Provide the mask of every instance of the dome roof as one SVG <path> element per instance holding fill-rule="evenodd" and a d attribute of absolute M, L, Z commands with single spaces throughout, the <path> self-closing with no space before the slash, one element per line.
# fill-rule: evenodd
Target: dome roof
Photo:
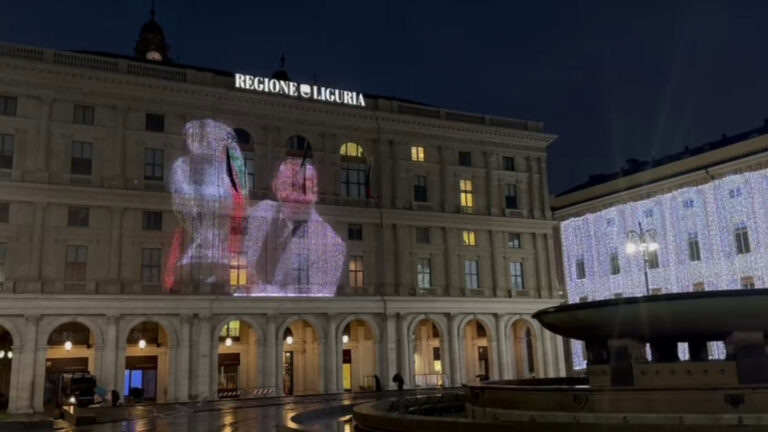
<path fill-rule="evenodd" d="M 139 36 L 134 49 L 135 54 L 140 58 L 155 61 L 168 61 L 168 52 L 170 48 L 168 44 L 166 44 L 164 32 L 160 24 L 155 19 L 156 12 L 153 7 L 150 12 L 150 19 L 143 24 L 140 31 Z"/>
<path fill-rule="evenodd" d="M 284 53 L 280 56 L 280 68 L 272 73 L 271 78 L 280 80 L 285 81 L 291 81 L 291 80 L 285 68 L 285 64 L 286 60 Z"/>
<path fill-rule="evenodd" d="M 143 24 L 140 31 L 139 38 L 150 35 L 157 36 L 164 38 L 164 32 L 162 28 L 155 19 L 155 12 L 153 8 L 150 13 L 151 15 L 150 19 Z"/>

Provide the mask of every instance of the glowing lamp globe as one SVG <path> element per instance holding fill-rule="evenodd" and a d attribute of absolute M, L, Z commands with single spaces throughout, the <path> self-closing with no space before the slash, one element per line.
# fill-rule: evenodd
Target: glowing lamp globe
<path fill-rule="evenodd" d="M 342 336 L 342 342 L 345 344 L 349 342 L 349 336 L 345 334 L 345 335 Z"/>
<path fill-rule="evenodd" d="M 146 340 L 142 339 L 138 341 L 138 347 L 143 350 L 144 349 L 145 349 L 147 342 L 146 344 Z"/>
<path fill-rule="evenodd" d="M 71 350 L 73 346 L 72 342 L 68 340 L 68 341 L 65 342 L 64 347 L 66 351 L 70 351 Z"/>
<path fill-rule="evenodd" d="M 637 246 L 633 243 L 628 243 L 626 246 L 626 251 L 628 254 L 632 254 L 636 252 L 637 250 Z"/>
<path fill-rule="evenodd" d="M 289 336 L 286 337 L 285 341 L 288 345 L 292 345 L 294 340 L 293 338 L 294 337 L 289 335 Z"/>
<path fill-rule="evenodd" d="M 5 352 L 4 350 L 0 350 L 0 359 L 4 358 L 5 356 Z"/>
<path fill-rule="evenodd" d="M 225 340 L 225 346 L 229 347 L 232 346 L 233 341 L 231 337 L 227 337 Z"/>
<path fill-rule="evenodd" d="M 8 359 L 12 359 L 13 357 L 13 353 L 12 351 L 8 351 L 7 353 L 7 357 Z"/>

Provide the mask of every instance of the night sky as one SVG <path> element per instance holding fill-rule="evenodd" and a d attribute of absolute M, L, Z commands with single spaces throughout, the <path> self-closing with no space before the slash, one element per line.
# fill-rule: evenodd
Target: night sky
<path fill-rule="evenodd" d="M 156 0 L 157 20 L 164 27 L 173 58 L 183 63 L 253 74 L 270 74 L 277 66 L 281 51 L 286 53 L 288 70 L 294 80 L 311 82 L 315 73 L 321 84 L 414 100 L 453 109 L 544 121 L 546 130 L 560 136 L 550 147 L 549 171 L 551 192 L 559 192 L 585 180 L 590 173 L 614 171 L 628 158 L 651 158 L 758 126 L 768 115 L 768 25 L 768 1 L 532 1 L 526 2 L 324 1 L 186 1 Z M 149 18 L 150 1 L 31 1 L 9 1 L 0 15 L 0 40 L 57 49 L 94 50 L 131 54 L 141 24 Z"/>

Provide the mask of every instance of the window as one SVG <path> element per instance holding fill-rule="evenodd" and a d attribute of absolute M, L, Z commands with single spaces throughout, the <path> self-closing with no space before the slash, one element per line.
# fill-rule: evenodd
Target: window
<path fill-rule="evenodd" d="M 479 285 L 478 270 L 478 261 L 473 259 L 469 259 L 464 261 L 465 271 L 465 283 L 467 289 L 478 289 Z"/>
<path fill-rule="evenodd" d="M 693 291 L 696 292 L 700 292 L 705 291 L 705 283 L 703 282 L 695 282 L 697 283 L 693 283 L 692 288 Z"/>
<path fill-rule="evenodd" d="M 245 287 L 247 283 L 247 273 L 246 258 L 241 254 L 237 254 L 230 259 L 230 288 L 234 293 L 241 292 L 240 289 Z"/>
<path fill-rule="evenodd" d="M 165 118 L 163 114 L 146 113 L 145 130 L 155 132 L 164 132 L 164 122 Z"/>
<path fill-rule="evenodd" d="M 510 273 L 510 285 L 513 290 L 524 290 L 523 269 L 522 262 L 517 261 L 513 261 L 509 263 Z"/>
<path fill-rule="evenodd" d="M 647 264 L 649 269 L 655 269 L 659 268 L 659 261 L 658 250 L 654 250 L 652 251 L 648 251 L 647 254 Z"/>
<path fill-rule="evenodd" d="M 650 288 L 650 294 L 653 295 L 659 295 L 663 293 L 663 289 L 660 287 L 656 287 L 654 288 Z"/>
<path fill-rule="evenodd" d="M 418 243 L 425 244 L 429 244 L 430 242 L 430 233 L 429 228 L 419 227 L 418 227 L 414 230 L 416 230 L 416 242 Z"/>
<path fill-rule="evenodd" d="M 653 209 L 645 209 L 643 212 L 644 217 L 647 218 L 652 218 L 654 214 L 654 213 Z"/>
<path fill-rule="evenodd" d="M 11 116 L 17 116 L 17 98 L 8 96 L 0 96 L 0 115 Z"/>
<path fill-rule="evenodd" d="M 66 247 L 65 276 L 65 281 L 78 282 L 86 281 L 87 259 L 87 246 L 80 246 L 70 245 Z"/>
<path fill-rule="evenodd" d="M 620 266 L 618 253 L 614 251 L 610 255 L 610 259 L 611 275 L 616 275 L 620 274 Z"/>
<path fill-rule="evenodd" d="M 68 226 L 73 227 L 89 227 L 89 208 L 85 207 L 69 207 L 68 214 Z"/>
<path fill-rule="evenodd" d="M 307 156 L 309 159 L 312 155 L 310 154 L 311 146 L 309 140 L 303 136 L 299 135 L 294 135 L 288 138 L 288 146 L 290 150 L 297 152 L 307 152 Z"/>
<path fill-rule="evenodd" d="M 6 272 L 5 271 L 5 267 L 7 255 L 7 243 L 0 243 L 0 289 L 2 289 L 4 284 Z"/>
<path fill-rule="evenodd" d="M 356 143 L 352 142 L 349 142 L 342 145 L 340 151 L 341 156 L 356 157 L 360 157 L 360 158 L 364 157 L 364 152 L 363 147 Z"/>
<path fill-rule="evenodd" d="M 88 142 L 74 141 L 72 142 L 71 161 L 71 174 L 89 176 L 92 174 L 92 143 Z"/>
<path fill-rule="evenodd" d="M 518 209 L 516 190 L 516 185 L 512 184 L 505 184 L 505 209 Z"/>
<path fill-rule="evenodd" d="M 427 180 L 426 176 L 422 175 L 415 175 L 414 178 L 413 190 L 414 196 L 414 201 L 419 202 L 428 202 L 427 187 Z"/>
<path fill-rule="evenodd" d="M 362 225 L 360 224 L 349 224 L 348 227 L 348 240 L 363 240 L 363 234 Z"/>
<path fill-rule="evenodd" d="M 737 198 L 742 196 L 742 191 L 740 186 L 738 186 L 734 188 L 728 190 L 729 198 L 733 199 Z"/>
<path fill-rule="evenodd" d="M 458 155 L 459 157 L 459 165 L 467 167 L 471 167 L 472 166 L 471 159 L 471 152 L 459 151 Z"/>
<path fill-rule="evenodd" d="M 162 181 L 164 174 L 164 153 L 163 149 L 147 148 L 145 150 L 144 177 L 145 180 Z"/>
<path fill-rule="evenodd" d="M 349 286 L 353 288 L 364 288 L 364 260 L 363 256 L 357 255 L 351 255 L 349 258 Z"/>
<path fill-rule="evenodd" d="M 692 199 L 685 199 L 683 202 L 683 208 L 686 209 L 690 209 L 694 208 L 694 200 Z"/>
<path fill-rule="evenodd" d="M 417 263 L 417 280 L 418 288 L 426 289 L 431 288 L 431 258 L 418 258 Z"/>
<path fill-rule="evenodd" d="M 252 152 L 243 151 L 242 153 L 244 161 L 248 189 L 251 190 L 255 188 L 255 154 Z"/>
<path fill-rule="evenodd" d="M 689 232 L 688 235 L 688 249 L 689 261 L 693 262 L 696 261 L 701 261 L 701 257 L 700 246 L 697 232 Z"/>
<path fill-rule="evenodd" d="M 74 114 L 73 121 L 75 124 L 94 125 L 94 112 L 95 110 L 93 106 L 75 105 L 74 108 Z"/>
<path fill-rule="evenodd" d="M 508 247 L 514 249 L 520 249 L 522 248 L 521 239 L 521 235 L 518 233 L 509 233 L 507 234 L 508 240 Z"/>
<path fill-rule="evenodd" d="M 734 231 L 736 250 L 736 254 L 746 254 L 751 251 L 748 230 L 744 223 L 737 225 Z"/>
<path fill-rule="evenodd" d="M 162 231 L 162 212 L 154 211 L 143 211 L 143 218 L 142 229 L 149 231 Z"/>
<path fill-rule="evenodd" d="M 475 231 L 469 230 L 463 230 L 462 233 L 462 244 L 465 246 L 476 246 L 476 235 Z"/>
<path fill-rule="evenodd" d="M 240 336 L 240 320 L 233 320 L 223 326 L 219 335 L 219 340 L 222 341 L 226 340 L 226 338 L 230 338 L 234 340 L 239 340 Z"/>
<path fill-rule="evenodd" d="M 141 261 L 141 282 L 144 284 L 160 284 L 161 266 L 161 248 L 142 248 Z"/>
<path fill-rule="evenodd" d="M 459 181 L 460 197 L 460 203 L 462 212 L 467 213 L 472 213 L 474 205 L 474 200 L 472 180 L 462 179 Z"/>
<path fill-rule="evenodd" d="M 583 258 L 581 258 L 576 260 L 575 266 L 576 274 L 576 279 L 578 280 L 582 280 L 586 278 L 586 276 L 585 263 Z"/>
<path fill-rule="evenodd" d="M 755 283 L 754 278 L 750 276 L 746 276 L 741 278 L 741 288 L 744 289 L 753 289 L 756 287 Z"/>
<path fill-rule="evenodd" d="M 507 156 L 503 156 L 503 169 L 507 171 L 515 171 L 515 158 L 513 157 Z"/>
<path fill-rule="evenodd" d="M 420 146 L 412 146 L 411 149 L 411 160 L 413 161 L 420 162 L 424 162 L 425 158 L 425 154 L 424 147 Z"/>
<path fill-rule="evenodd" d="M 13 165 L 14 147 L 15 139 L 14 135 L 4 134 L 0 134 L 0 169 L 6 169 L 10 170 L 13 169 Z"/>
<path fill-rule="evenodd" d="M 296 253 L 293 257 L 293 267 L 296 277 L 296 282 L 297 286 L 305 286 L 309 285 L 309 254 L 305 253 Z"/>
<path fill-rule="evenodd" d="M 7 202 L 0 202 L 0 223 L 9 223 L 9 216 L 10 204 Z"/>
<path fill-rule="evenodd" d="M 351 198 L 366 198 L 366 168 L 365 164 L 355 163 L 344 163 L 342 167 L 341 179 L 342 195 Z"/>
<path fill-rule="evenodd" d="M 252 143 L 252 139 L 251 135 L 247 130 L 240 128 L 234 128 L 233 131 L 235 134 L 235 138 L 237 143 L 240 144 L 250 144 Z"/>

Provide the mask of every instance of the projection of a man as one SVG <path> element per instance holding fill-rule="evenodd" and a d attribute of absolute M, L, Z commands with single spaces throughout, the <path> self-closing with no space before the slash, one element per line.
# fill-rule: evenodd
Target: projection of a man
<path fill-rule="evenodd" d="M 189 121 L 185 127 L 185 139 L 189 154 L 178 159 L 172 166 L 170 184 L 173 200 L 173 207 L 181 222 L 181 227 L 176 231 L 167 266 L 164 284 L 167 289 L 171 289 L 181 268 L 188 267 L 193 283 L 224 290 L 228 283 L 230 262 L 242 253 L 242 239 L 237 228 L 241 224 L 245 213 L 247 190 L 243 159 L 235 140 L 235 135 L 232 129 L 218 122 L 209 119 Z M 183 248 L 185 232 L 188 238 L 187 246 Z"/>
<path fill-rule="evenodd" d="M 248 211 L 248 226 L 245 247 L 247 253 L 249 269 L 248 279 L 257 283 L 250 289 L 253 295 L 281 296 L 288 295 L 328 296 L 334 295 L 342 272 L 346 253 L 345 244 L 336 233 L 318 214 L 314 206 L 317 199 L 317 175 L 315 169 L 304 160 L 288 159 L 281 164 L 271 186 L 279 202 L 263 201 Z"/>

